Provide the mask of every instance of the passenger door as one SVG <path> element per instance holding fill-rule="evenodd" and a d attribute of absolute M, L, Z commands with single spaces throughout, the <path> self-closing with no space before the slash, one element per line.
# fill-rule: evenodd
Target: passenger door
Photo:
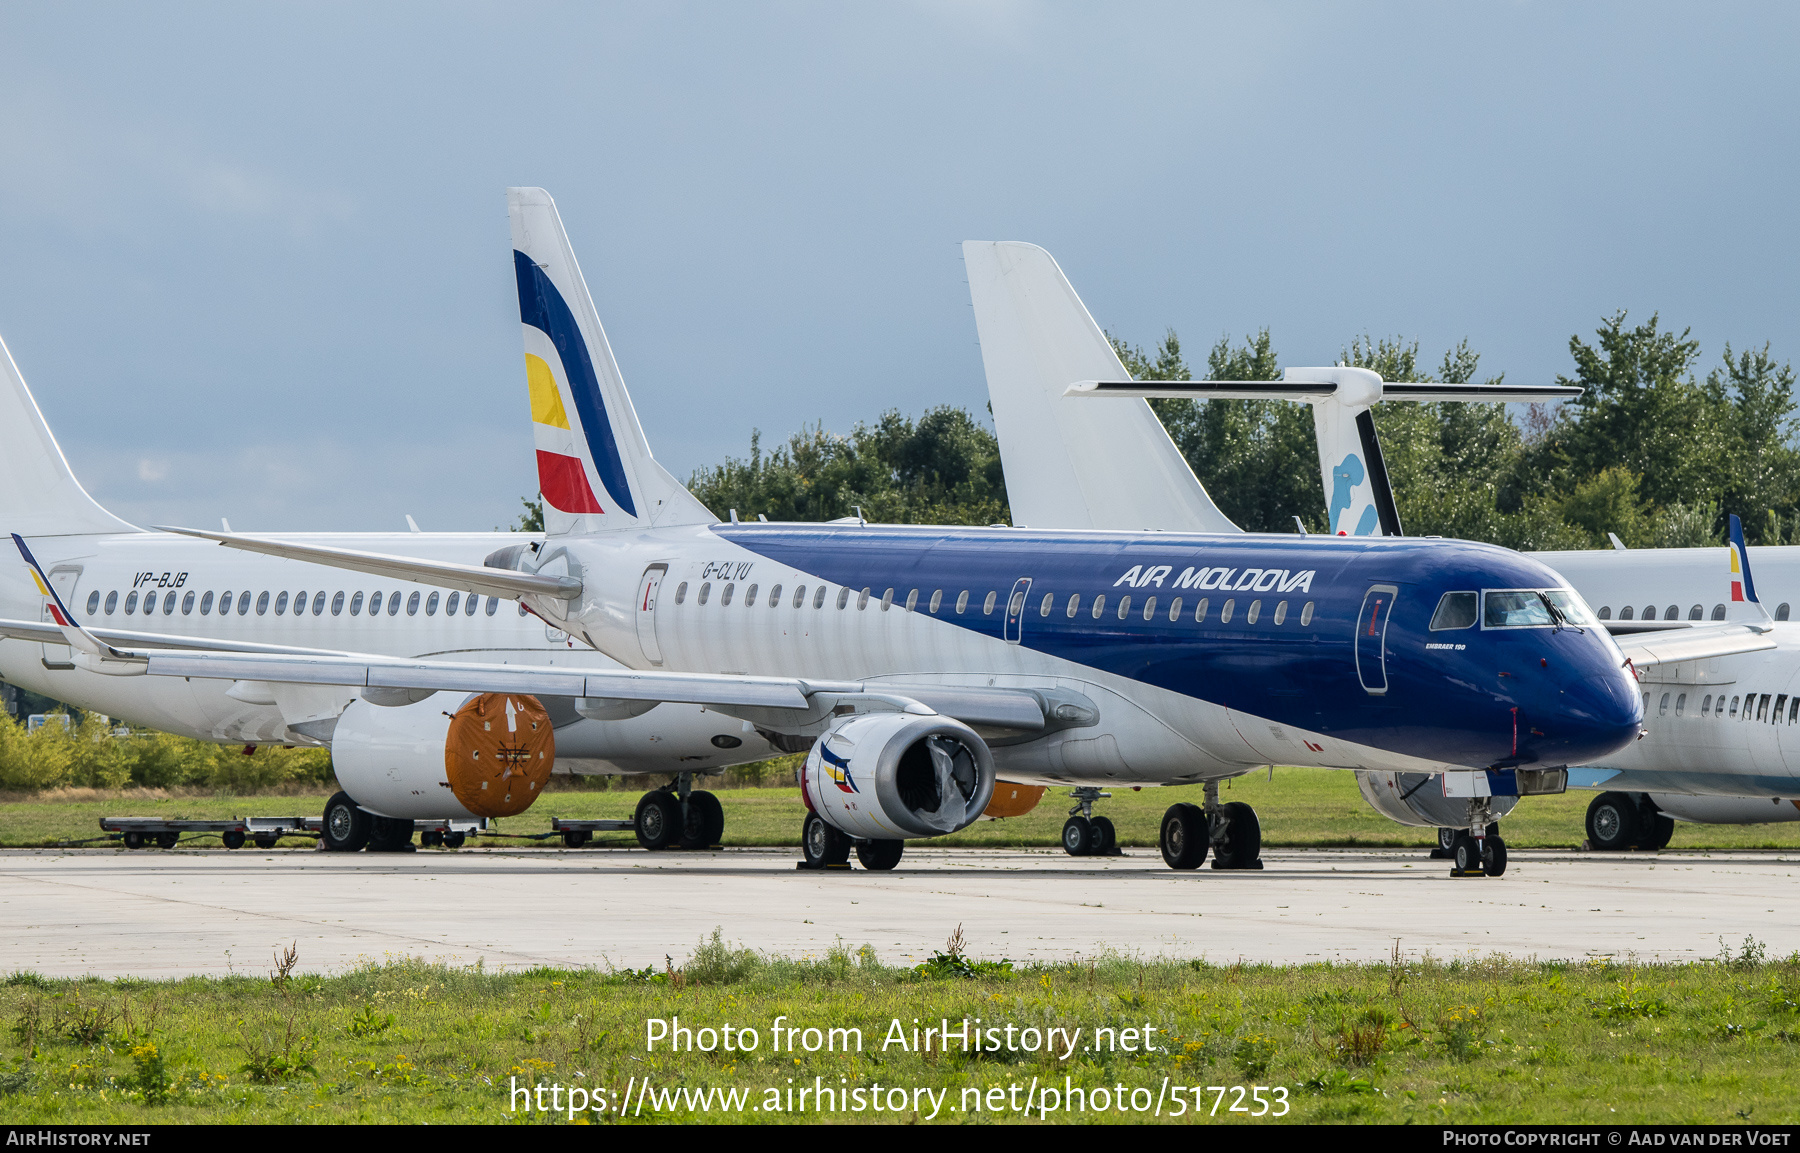
<path fill-rule="evenodd" d="M 667 570 L 666 564 L 656 564 L 647 568 L 641 580 L 637 601 L 636 627 L 640 646 L 647 660 L 654 665 L 662 665 L 663 659 L 656 633 L 655 614 L 658 592 Z"/>
<path fill-rule="evenodd" d="M 1005 607 L 1004 638 L 1009 644 L 1020 644 L 1022 637 L 1022 624 L 1033 578 L 1025 577 L 1018 580 L 1009 594 Z"/>
<path fill-rule="evenodd" d="M 1367 589 L 1358 618 L 1355 637 L 1355 659 L 1359 681 L 1370 695 L 1385 695 L 1388 685 L 1385 667 L 1385 634 L 1398 590 L 1393 584 L 1376 584 Z"/>

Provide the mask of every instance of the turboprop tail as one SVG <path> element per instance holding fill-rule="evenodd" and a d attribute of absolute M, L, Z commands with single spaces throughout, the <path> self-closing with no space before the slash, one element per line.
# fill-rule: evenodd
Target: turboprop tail
<path fill-rule="evenodd" d="M 715 523 L 717 519 L 653 458 L 552 198 L 541 188 L 508 188 L 507 193 L 540 491 L 549 536 L 644 527 Z"/>
<path fill-rule="evenodd" d="M 139 531 L 100 506 L 78 483 L 4 342 L 0 341 L 0 446 L 0 530 L 30 536 L 106 534 Z"/>

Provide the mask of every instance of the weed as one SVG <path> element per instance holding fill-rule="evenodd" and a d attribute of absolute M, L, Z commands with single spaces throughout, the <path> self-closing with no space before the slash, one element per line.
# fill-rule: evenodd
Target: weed
<path fill-rule="evenodd" d="M 11 1027 L 11 1031 L 16 1039 L 23 1047 L 27 1057 L 35 1056 L 37 1049 L 37 1041 L 43 1030 L 43 1002 L 37 998 L 29 998 L 22 1006 Z"/>
<path fill-rule="evenodd" d="M 50 982 L 38 973 L 26 970 L 16 970 L 4 978 L 4 986 L 9 987 L 21 987 L 41 989 L 50 989 Z"/>
<path fill-rule="evenodd" d="M 1001 977 L 1013 975 L 1013 964 L 1010 960 L 988 961 L 971 960 L 964 955 L 964 938 L 963 929 L 960 923 L 947 940 L 944 949 L 933 953 L 926 961 L 914 967 L 914 973 L 927 978 L 974 979 L 982 977 Z"/>
<path fill-rule="evenodd" d="M 1484 1045 L 1489 1022 L 1480 1006 L 1461 1005 L 1441 1014 L 1437 1022 L 1439 1036 L 1447 1055 L 1459 1062 L 1472 1061 Z"/>
<path fill-rule="evenodd" d="M 298 960 L 297 941 L 291 943 L 285 950 L 277 949 L 273 955 L 276 968 L 270 971 L 270 982 L 276 989 L 286 991 L 291 980 L 292 972 Z"/>
<path fill-rule="evenodd" d="M 1722 936 L 1718 938 L 1720 949 L 1718 961 L 1726 967 L 1743 970 L 1753 970 L 1767 963 L 1767 946 L 1752 935 L 1746 935 L 1740 950 L 1734 955 L 1732 948 L 1725 942 Z"/>
<path fill-rule="evenodd" d="M 1603 998 L 1589 1000 L 1593 1017 L 1601 1019 L 1625 1019 L 1648 1018 L 1667 1015 L 1670 1009 L 1665 1002 L 1646 993 L 1639 992 L 1635 987 L 1635 970 L 1631 970 L 1624 981 L 1619 983 L 1612 992 Z"/>
<path fill-rule="evenodd" d="M 1272 1038 L 1259 1034 L 1247 1034 L 1239 1038 L 1232 1052 L 1232 1059 L 1247 1078 L 1259 1078 L 1265 1074 L 1277 1053 L 1277 1045 Z"/>
<path fill-rule="evenodd" d="M 1357 1017 L 1340 1025 L 1336 1037 L 1337 1057 L 1347 1065 L 1366 1066 L 1374 1063 L 1387 1045 L 1394 1020 L 1381 1007 L 1370 1007 Z"/>
<path fill-rule="evenodd" d="M 134 1070 L 122 1084 L 140 1094 L 147 1105 L 161 1104 L 170 1099 L 176 1086 L 176 1078 L 169 1070 L 166 1059 L 155 1044 L 147 1041 L 131 1048 L 130 1054 Z"/>
<path fill-rule="evenodd" d="M 298 1030 L 295 1016 L 291 1011 L 285 1022 L 281 1039 L 278 1043 L 271 1034 L 265 1033 L 258 1037 L 247 1037 L 243 1043 L 247 1059 L 241 1069 L 252 1081 L 264 1084 L 280 1083 L 314 1073 L 318 1042 Z"/>
<path fill-rule="evenodd" d="M 99 1045 L 112 1030 L 118 1015 L 105 1001 L 95 1004 L 84 1002 L 78 989 L 73 999 L 59 1008 L 55 1029 L 73 1043 L 87 1047 Z"/>
<path fill-rule="evenodd" d="M 353 1016 L 346 1029 L 351 1035 L 357 1037 L 378 1037 L 393 1025 L 395 1018 L 394 1014 L 376 1015 L 373 1005 L 365 1005 L 359 1013 Z"/>
<path fill-rule="evenodd" d="M 0 1097 L 26 1093 L 31 1090 L 35 1077 L 35 1066 L 29 1057 L 21 1056 L 13 1061 L 10 1068 L 0 1068 Z"/>
<path fill-rule="evenodd" d="M 1302 1087 L 1311 1092 L 1322 1095 L 1372 1095 L 1379 1092 L 1371 1079 L 1354 1077 L 1344 1069 L 1334 1069 L 1303 1083 Z"/>
<path fill-rule="evenodd" d="M 721 930 L 716 926 L 709 939 L 704 939 L 695 950 L 682 971 L 687 978 L 700 985 L 737 983 L 750 977 L 761 965 L 761 960 L 755 952 L 747 948 L 734 949 L 723 941 Z"/>

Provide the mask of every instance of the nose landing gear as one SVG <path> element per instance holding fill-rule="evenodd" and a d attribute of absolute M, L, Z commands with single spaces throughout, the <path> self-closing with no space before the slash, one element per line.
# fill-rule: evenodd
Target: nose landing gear
<path fill-rule="evenodd" d="M 1116 844 L 1116 832 L 1113 824 L 1108 818 L 1092 816 L 1094 800 L 1111 798 L 1109 794 L 1096 787 L 1077 787 L 1069 795 L 1078 802 L 1070 810 L 1070 815 L 1062 829 L 1062 845 L 1070 856 L 1118 856 L 1123 854 Z"/>
<path fill-rule="evenodd" d="M 1453 833 L 1448 851 L 1452 861 L 1451 877 L 1500 877 L 1505 873 L 1507 865 L 1507 847 L 1499 832 L 1499 824 L 1493 821 L 1489 803 L 1483 799 L 1470 801 L 1470 824 L 1467 830 L 1440 830 L 1439 839 L 1441 847 L 1447 832 Z M 1441 849 L 1432 853 L 1435 858 Z"/>

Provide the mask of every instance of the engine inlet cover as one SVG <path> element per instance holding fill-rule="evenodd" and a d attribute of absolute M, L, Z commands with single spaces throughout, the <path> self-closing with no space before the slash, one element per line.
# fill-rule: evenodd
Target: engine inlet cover
<path fill-rule="evenodd" d="M 995 794 L 995 772 L 989 748 L 970 727 L 950 717 L 877 712 L 852 716 L 838 722 L 816 741 L 800 773 L 807 802 L 826 822 L 855 837 L 886 841 L 955 833 L 979 818 Z"/>
<path fill-rule="evenodd" d="M 548 713 L 533 696 L 490 693 L 476 696 L 461 707 L 451 719 L 444 747 L 446 776 L 456 800 L 477 817 L 513 816 L 533 804 L 548 779 L 555 759 L 554 734 Z"/>

